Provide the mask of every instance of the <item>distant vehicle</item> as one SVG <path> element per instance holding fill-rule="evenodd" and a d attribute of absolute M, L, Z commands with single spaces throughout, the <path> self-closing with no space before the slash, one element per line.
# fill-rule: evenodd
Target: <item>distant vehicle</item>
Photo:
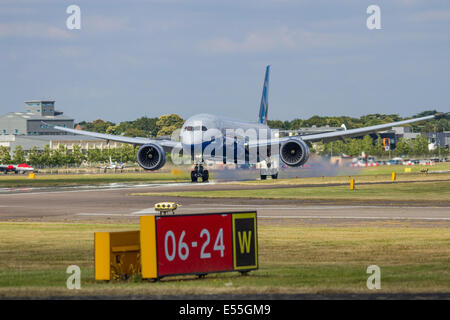
<path fill-rule="evenodd" d="M 16 174 L 20 173 L 24 174 L 27 172 L 31 172 L 35 171 L 35 169 L 27 164 L 25 163 L 21 163 L 23 164 L 15 165 L 0 165 L 0 172 L 4 172 L 2 173 L 7 174 L 10 172 L 14 172 Z"/>
<path fill-rule="evenodd" d="M 376 161 L 376 157 L 374 156 L 366 156 L 365 155 L 355 158 L 352 159 L 352 163 L 351 165 L 352 167 L 356 167 L 379 166 L 380 164 L 380 163 Z"/>
<path fill-rule="evenodd" d="M 262 161 L 260 164 L 260 174 L 261 180 L 266 180 L 267 176 L 271 176 L 273 180 L 278 178 L 278 171 L 279 165 L 277 159 L 272 159 L 272 161 Z"/>
<path fill-rule="evenodd" d="M 394 158 L 388 161 L 388 165 L 400 165 L 404 163 L 402 162 L 404 162 L 402 158 L 397 158 L 399 157 L 395 158 Z"/>
<path fill-rule="evenodd" d="M 412 160 L 407 160 L 403 161 L 403 165 L 412 165 L 419 164 L 420 162 L 420 160 L 410 159 Z"/>

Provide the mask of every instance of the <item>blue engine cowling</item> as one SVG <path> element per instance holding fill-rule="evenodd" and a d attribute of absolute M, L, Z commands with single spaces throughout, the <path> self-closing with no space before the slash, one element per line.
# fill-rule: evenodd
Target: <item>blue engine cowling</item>
<path fill-rule="evenodd" d="M 140 166 L 146 170 L 155 170 L 159 169 L 165 165 L 166 159 L 166 154 L 162 147 L 157 144 L 152 143 L 148 144 L 142 145 L 139 149 L 137 153 L 137 161 Z"/>
<path fill-rule="evenodd" d="M 289 166 L 296 167 L 300 166 L 307 162 L 310 153 L 308 145 L 301 139 L 297 138 L 292 138 L 281 144 L 279 154 L 281 159 L 285 164 Z"/>

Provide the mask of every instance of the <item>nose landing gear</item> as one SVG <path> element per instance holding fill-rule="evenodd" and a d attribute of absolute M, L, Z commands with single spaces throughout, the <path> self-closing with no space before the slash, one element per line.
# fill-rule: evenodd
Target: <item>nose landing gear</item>
<path fill-rule="evenodd" d="M 203 164 L 196 164 L 193 171 L 191 171 L 191 181 L 194 182 L 198 182 L 198 178 L 202 178 L 202 182 L 207 182 L 209 178 L 209 174 L 208 170 L 203 168 Z"/>

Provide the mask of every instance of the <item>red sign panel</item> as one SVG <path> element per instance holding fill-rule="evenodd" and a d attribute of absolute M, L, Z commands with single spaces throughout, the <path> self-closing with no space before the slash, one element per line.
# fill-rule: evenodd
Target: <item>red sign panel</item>
<path fill-rule="evenodd" d="M 208 214 L 204 215 L 193 215 L 156 217 L 157 253 L 158 276 L 194 273 L 225 271 L 233 270 L 233 251 L 232 218 L 231 214 Z"/>

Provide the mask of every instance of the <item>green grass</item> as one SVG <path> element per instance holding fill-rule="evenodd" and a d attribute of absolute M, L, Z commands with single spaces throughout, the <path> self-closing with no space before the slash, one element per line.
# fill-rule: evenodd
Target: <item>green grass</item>
<path fill-rule="evenodd" d="M 104 283 L 93 280 L 93 231 L 118 231 L 139 229 L 137 225 L 36 223 L 0 223 L 0 297 L 17 296 L 83 295 L 172 294 L 269 293 L 359 292 L 370 293 L 366 286 L 368 265 L 377 264 L 381 269 L 381 292 L 450 292 L 450 228 L 378 227 L 313 227 L 297 224 L 279 226 L 260 224 L 258 232 L 260 268 L 245 277 L 235 273 L 210 274 L 203 280 L 185 281 L 183 277 L 166 278 L 157 283 L 142 282 L 138 278 L 128 281 Z M 68 276 L 65 272 L 66 268 L 73 264 L 80 266 L 82 273 L 82 289 L 78 291 L 66 289 L 65 284 Z"/>
<path fill-rule="evenodd" d="M 423 182 L 400 183 L 378 184 L 358 185 L 358 179 L 356 179 L 356 190 L 350 190 L 349 185 L 335 186 L 300 187 L 246 190 L 244 192 L 241 190 L 210 191 L 206 192 L 202 191 L 194 191 L 155 193 L 136 193 L 132 195 L 140 195 L 144 196 L 151 195 L 186 197 L 219 198 L 245 198 L 268 199 L 305 199 L 328 200 L 355 200 L 360 201 L 371 200 L 375 201 L 379 200 L 396 201 L 450 202 L 450 181 Z"/>
<path fill-rule="evenodd" d="M 360 175 L 370 175 L 389 174 L 395 171 L 397 174 L 405 172 L 405 168 L 410 168 L 412 173 L 420 173 L 421 170 L 427 169 L 430 171 L 445 171 L 450 170 L 450 162 L 445 162 L 443 163 L 437 163 L 431 166 L 423 165 L 414 165 L 410 166 L 402 165 L 397 165 L 387 166 L 387 165 L 375 167 L 369 167 L 361 169 Z"/>
<path fill-rule="evenodd" d="M 0 187 L 43 186 L 61 186 L 84 185 L 116 183 L 148 183 L 155 182 L 186 181 L 190 179 L 187 173 L 183 172 L 179 174 L 166 173 L 162 172 L 148 172 L 144 173 L 126 173 L 116 174 L 112 173 L 100 174 L 69 174 L 47 175 L 42 175 L 36 174 L 36 179 L 31 179 L 24 175 L 8 175 L 0 176 Z"/>

